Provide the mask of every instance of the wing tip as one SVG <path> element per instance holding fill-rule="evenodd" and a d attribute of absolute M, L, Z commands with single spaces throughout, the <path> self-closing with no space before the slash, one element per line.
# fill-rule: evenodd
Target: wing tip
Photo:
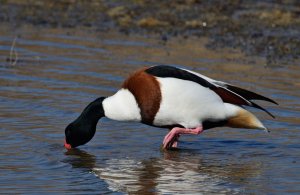
<path fill-rule="evenodd" d="M 269 100 L 272 100 L 271 102 L 277 105 L 279 105 L 279 103 L 275 101 L 271 99 Z"/>
<path fill-rule="evenodd" d="M 276 117 L 274 115 L 264 108 L 255 103 L 251 101 L 250 101 L 252 105 L 251 106 L 258 109 L 262 110 L 272 117 L 273 118 L 275 119 Z"/>
<path fill-rule="evenodd" d="M 256 100 L 261 100 L 266 101 L 272 103 L 276 105 L 279 105 L 279 103 L 278 103 L 274 100 L 271 99 L 264 96 L 260 96 L 264 98 L 258 99 Z"/>
<path fill-rule="evenodd" d="M 240 95 L 246 99 L 249 100 L 261 100 L 269 102 L 274 104 L 279 105 L 277 102 L 269 98 L 264 96 L 248 90 L 232 85 L 226 83 L 225 85 L 226 87 L 227 88 L 232 91 Z"/>

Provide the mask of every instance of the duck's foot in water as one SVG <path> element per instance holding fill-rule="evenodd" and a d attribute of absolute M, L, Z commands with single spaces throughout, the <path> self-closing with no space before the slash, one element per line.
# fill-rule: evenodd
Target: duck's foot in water
<path fill-rule="evenodd" d="M 164 149 L 177 148 L 178 143 L 178 139 L 180 136 L 180 134 L 192 134 L 197 135 L 203 132 L 203 127 L 201 126 L 196 127 L 198 128 L 192 129 L 188 129 L 176 127 L 171 130 L 165 137 L 163 143 L 163 147 Z"/>

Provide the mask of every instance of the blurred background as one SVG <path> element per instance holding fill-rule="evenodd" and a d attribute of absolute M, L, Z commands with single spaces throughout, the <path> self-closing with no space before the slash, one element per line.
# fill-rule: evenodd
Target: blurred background
<path fill-rule="evenodd" d="M 300 2 L 296 0 L 267 0 L 259 1 L 253 0 L 249 1 L 237 0 L 222 1 L 216 0 L 209 1 L 193 0 L 168 0 L 164 1 L 138 0 L 114 1 L 106 1 L 92 0 L 88 1 L 80 0 L 64 0 L 56 1 L 46 0 L 42 1 L 28 0 L 1 0 L 0 15 L 0 21 L 8 23 L 15 27 L 25 24 L 30 24 L 42 27 L 55 27 L 66 28 L 83 27 L 93 31 L 107 31 L 113 29 L 126 34 L 132 33 L 147 34 L 157 34 L 161 36 L 162 40 L 166 40 L 171 37 L 182 36 L 187 38 L 192 36 L 209 38 L 208 48 L 221 48 L 225 47 L 238 48 L 248 55 L 254 55 L 266 58 L 266 63 L 279 65 L 292 63 L 295 59 L 299 60 L 300 34 Z"/>
<path fill-rule="evenodd" d="M 108 1 L 62 0 L 58 1 L 44 0 L 0 0 L 0 192 L 18 194 L 46 193 L 57 194 L 225 194 L 300 194 L 300 152 L 300 100 L 300 1 L 294 0 L 243 0 L 216 1 L 184 0 L 149 1 L 145 0 Z M 198 136 L 182 136 L 177 151 L 161 151 L 160 147 L 166 130 L 135 123 L 116 122 L 103 118 L 97 126 L 97 132 L 92 141 L 78 149 L 67 151 L 63 148 L 64 128 L 77 117 L 88 103 L 101 96 L 109 96 L 117 91 L 126 77 L 135 69 L 158 64 L 166 64 L 189 69 L 261 94 L 277 101 L 279 106 L 263 102 L 258 102 L 276 116 L 275 120 L 259 110 L 249 109 L 267 126 L 271 133 L 255 130 L 220 128 L 210 130 Z"/>

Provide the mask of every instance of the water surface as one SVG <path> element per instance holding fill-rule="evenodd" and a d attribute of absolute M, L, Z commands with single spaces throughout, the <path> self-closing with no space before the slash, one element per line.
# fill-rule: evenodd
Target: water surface
<path fill-rule="evenodd" d="M 44 192 L 54 194 L 72 193 L 77 194 L 243 194 L 300 194 L 300 153 L 300 118 L 300 71 L 299 64 L 284 66 L 267 66 L 263 59 L 244 55 L 237 50 L 228 49 L 210 50 L 205 47 L 207 40 L 196 38 L 173 38 L 163 43 L 159 38 L 133 35 L 126 35 L 113 32 L 91 32 L 80 29 L 56 29 L 25 26 L 17 28 L 6 28 L 4 24 L 0 31 L 0 136 L 1 143 L 0 156 L 0 193 L 37 193 Z M 220 80 L 232 83 L 267 96 L 278 102 L 279 106 L 261 103 L 277 117 L 274 119 L 259 111 L 251 109 L 271 131 L 268 135 L 265 131 L 221 128 L 207 131 L 199 136 L 182 136 L 179 146 L 181 150 L 171 151 L 161 151 L 160 146 L 166 130 L 135 123 L 116 122 L 103 118 L 97 126 L 97 132 L 92 141 L 78 149 L 67 151 L 63 148 L 64 130 L 65 126 L 77 117 L 87 104 L 98 97 L 112 95 L 131 72 L 139 68 L 157 64 L 167 64 L 190 69 Z M 18 59 L 15 65 L 10 65 L 9 57 L 12 43 L 17 36 L 15 48 Z"/>

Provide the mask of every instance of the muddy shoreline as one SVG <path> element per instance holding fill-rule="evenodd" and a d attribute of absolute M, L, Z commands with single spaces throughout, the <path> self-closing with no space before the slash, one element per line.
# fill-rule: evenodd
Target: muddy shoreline
<path fill-rule="evenodd" d="M 252 56 L 257 56 L 265 58 L 267 65 L 276 65 L 299 64 L 300 48 L 300 1 L 293 0 L 283 2 L 277 1 L 244 1 L 240 0 L 220 1 L 201 1 L 197 0 L 175 1 L 161 1 L 131 0 L 115 2 L 116 1 L 77 1 L 73 0 L 53 1 L 48 0 L 40 1 L 26 0 L 22 1 L 18 0 L 0 0 L 0 21 L 1 25 L 9 25 L 16 27 L 26 24 L 49 27 L 78 28 L 82 27 L 87 28 L 93 31 L 108 31 L 114 29 L 126 34 L 130 34 L 135 33 L 145 35 L 152 34 L 159 35 L 164 42 L 173 37 L 180 36 L 187 38 L 192 36 L 201 37 L 208 37 L 210 40 L 206 47 L 212 49 L 217 49 L 226 47 L 239 49 L 247 55 Z"/>

